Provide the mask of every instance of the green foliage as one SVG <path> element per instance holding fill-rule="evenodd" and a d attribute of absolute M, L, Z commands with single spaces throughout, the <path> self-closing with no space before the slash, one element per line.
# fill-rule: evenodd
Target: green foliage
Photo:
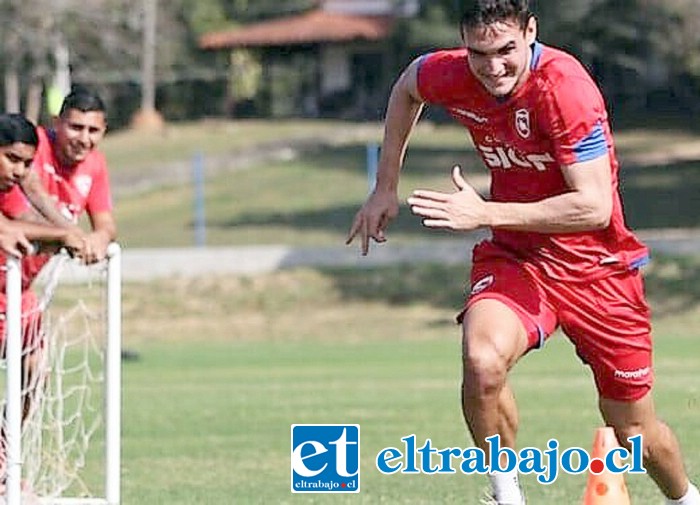
<path fill-rule="evenodd" d="M 183 19 L 192 33 L 198 36 L 210 31 L 218 30 L 229 26 L 232 22 L 228 17 L 226 9 L 222 0 L 181 0 L 181 7 L 183 15 Z"/>
<path fill-rule="evenodd" d="M 688 77 L 696 83 L 696 98 L 700 90 L 700 13 L 694 0 L 607 0 L 592 3 L 578 20 L 572 19 L 562 41 L 590 62 L 595 62 L 596 68 L 604 75 L 622 74 L 624 81 L 616 84 L 619 92 L 645 95 L 661 86 L 679 92 Z M 631 79 L 637 84 L 633 87 L 626 86 Z M 688 105 L 693 105 L 693 101 L 685 97 Z"/>

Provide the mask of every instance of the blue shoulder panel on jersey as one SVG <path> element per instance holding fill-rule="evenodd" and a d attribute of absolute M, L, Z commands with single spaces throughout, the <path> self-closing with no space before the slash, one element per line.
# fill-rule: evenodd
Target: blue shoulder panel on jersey
<path fill-rule="evenodd" d="M 535 41 L 531 47 L 532 53 L 532 57 L 530 67 L 531 70 L 535 70 L 539 64 L 540 56 L 541 58 L 543 48 L 541 43 Z"/>
<path fill-rule="evenodd" d="M 629 268 L 633 270 L 638 269 L 650 263 L 650 255 L 647 254 L 633 261 L 629 264 Z"/>
<path fill-rule="evenodd" d="M 607 140 L 601 123 L 597 123 L 591 132 L 574 147 L 574 151 L 577 162 L 583 162 L 592 160 L 604 155 L 608 152 Z"/>

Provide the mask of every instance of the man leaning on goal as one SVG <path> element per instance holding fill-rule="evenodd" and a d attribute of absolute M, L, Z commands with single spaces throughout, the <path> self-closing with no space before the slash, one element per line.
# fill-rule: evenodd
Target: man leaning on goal
<path fill-rule="evenodd" d="M 66 227 L 80 232 L 77 222 L 81 215 L 86 212 L 90 220 L 92 231 L 83 235 L 83 250 L 78 254 L 85 263 L 94 263 L 105 259 L 108 245 L 116 238 L 117 231 L 113 213 L 113 206 L 107 166 L 105 156 L 96 148 L 107 130 L 106 109 L 102 100 L 97 94 L 83 87 L 75 87 L 64 100 L 58 117 L 54 118 L 52 129 L 38 127 L 39 143 L 32 170 L 21 182 L 22 189 L 27 199 L 13 210 L 14 214 L 26 219 L 41 219 L 61 227 Z M 23 261 L 23 284 L 31 283 L 49 259 L 49 255 L 28 256 Z"/>

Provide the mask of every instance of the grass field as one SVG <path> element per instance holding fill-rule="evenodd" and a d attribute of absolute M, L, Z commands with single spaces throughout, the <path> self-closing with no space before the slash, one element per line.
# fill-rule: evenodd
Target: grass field
<path fill-rule="evenodd" d="M 459 332 L 452 322 L 466 273 L 458 268 L 429 265 L 368 270 L 295 270 L 251 278 L 232 277 L 165 281 L 125 286 L 125 345 L 140 354 L 139 360 L 124 363 L 123 503 L 127 504 L 403 503 L 408 504 L 477 504 L 486 481 L 474 476 L 382 476 L 374 467 L 374 457 L 383 447 L 402 445 L 401 438 L 414 432 L 419 442 L 431 437 L 434 447 L 471 447 L 459 410 Z M 700 367 L 696 328 L 700 327 L 700 260 L 659 259 L 649 272 L 649 288 L 656 311 L 657 379 L 656 396 L 660 415 L 672 424 L 683 444 L 692 476 L 700 479 L 700 432 L 696 429 L 700 408 L 700 384 L 695 376 Z M 542 351 L 532 354 L 518 366 L 512 379 L 521 409 L 521 444 L 543 448 L 550 437 L 557 437 L 563 446 L 590 447 L 594 428 L 599 425 L 590 373 L 576 360 L 568 342 L 557 334 Z M 297 423 L 359 423 L 362 431 L 362 492 L 354 497 L 291 495 L 289 488 L 290 425 Z M 578 504 L 586 478 L 565 476 L 545 488 L 528 476 L 523 479 L 531 504 Z M 661 500 L 648 478 L 633 477 L 627 480 L 634 505 L 658 504 Z"/>
<path fill-rule="evenodd" d="M 299 503 L 478 504 L 486 483 L 482 478 L 461 476 L 382 476 L 373 466 L 379 449 L 401 445 L 401 437 L 415 433 L 419 442 L 431 437 L 434 447 L 471 446 L 459 409 L 460 352 L 459 331 L 451 319 L 461 302 L 467 268 L 427 265 L 366 270 L 293 270 L 255 277 L 215 277 L 165 280 L 124 286 L 124 346 L 138 354 L 138 359 L 124 362 L 123 501 L 124 505 L 194 505 Z M 314 245 L 341 244 L 353 215 L 366 195 L 365 144 L 379 138 L 380 129 L 339 123 L 212 123 L 171 127 L 164 136 L 138 136 L 125 132 L 108 136 L 104 145 L 113 171 L 146 175 L 201 150 L 208 157 L 235 156 L 242 150 L 294 138 L 318 137 L 319 149 L 300 150 L 295 157 L 212 176 L 207 181 L 208 244 L 216 245 L 267 244 Z M 700 395 L 698 339 L 700 324 L 700 258 L 658 258 L 648 274 L 648 290 L 655 309 L 655 323 L 658 411 L 675 429 L 683 445 L 691 475 L 700 482 Z M 700 227 L 700 173 L 694 151 L 700 142 L 696 134 L 668 131 L 629 130 L 618 136 L 618 149 L 626 163 L 622 183 L 628 217 L 635 228 Z M 578 363 L 568 342 L 558 334 L 548 345 L 519 364 L 513 376 L 522 422 L 520 444 L 543 448 L 550 437 L 558 438 L 562 446 L 590 447 L 594 428 L 600 424 L 590 374 Z M 290 425 L 297 423 L 359 423 L 362 430 L 362 493 L 353 497 L 290 494 Z M 192 193 L 189 187 L 175 186 L 118 198 L 117 215 L 124 247 L 179 246 L 192 245 Z M 460 129 L 423 125 L 410 149 L 400 195 L 404 197 L 415 187 L 447 187 L 449 166 L 463 162 L 472 181 L 483 187 L 486 179 Z M 582 495 L 586 477 L 565 476 L 545 488 L 526 476 L 523 481 L 531 504 L 578 504 Z M 392 241 L 424 240 L 429 236 L 404 208 L 388 234 Z M 647 477 L 627 479 L 634 505 L 657 505 L 662 499 Z"/>

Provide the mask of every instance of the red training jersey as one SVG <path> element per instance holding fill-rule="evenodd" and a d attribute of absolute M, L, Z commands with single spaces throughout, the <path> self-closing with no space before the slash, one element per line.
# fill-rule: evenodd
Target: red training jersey
<path fill-rule="evenodd" d="M 112 211 L 113 207 L 106 161 L 104 155 L 95 149 L 82 161 L 71 167 L 62 166 L 54 151 L 54 133 L 38 126 L 39 142 L 32 165 L 48 194 L 52 196 L 60 212 L 70 221 L 77 222 L 81 214 L 86 211 L 90 214 Z M 16 217 L 29 210 L 30 204 L 19 188 L 15 187 L 0 200 L 0 210 L 9 217 Z M 28 287 L 51 256 L 44 254 L 23 258 L 23 290 Z M 0 285 L 4 284 L 4 277 Z"/>
<path fill-rule="evenodd" d="M 106 161 L 104 155 L 95 149 L 82 161 L 71 167 L 63 167 L 57 157 L 54 150 L 54 135 L 52 131 L 48 131 L 42 127 L 38 127 L 39 143 L 31 170 L 35 170 L 48 194 L 54 198 L 59 209 L 66 218 L 75 222 L 84 211 L 93 214 L 112 211 L 113 207 Z"/>
<path fill-rule="evenodd" d="M 604 277 L 620 269 L 635 269 L 648 261 L 648 250 L 625 225 L 618 185 L 618 165 L 604 100 L 592 78 L 574 57 L 564 52 L 536 42 L 532 47 L 530 73 L 526 81 L 507 98 L 490 95 L 468 68 L 467 49 L 444 50 L 425 55 L 419 63 L 418 78 L 418 91 L 425 102 L 442 106 L 458 121 L 467 128 L 482 159 L 491 172 L 491 200 L 499 202 L 534 202 L 570 191 L 560 167 L 595 159 L 605 154 L 609 155 L 614 197 L 611 221 L 607 228 L 595 231 L 568 233 L 541 233 L 492 229 L 492 241 L 514 254 L 538 265 L 553 279 L 578 281 Z"/>
<path fill-rule="evenodd" d="M 15 219 L 30 210 L 30 205 L 19 186 L 20 185 L 14 185 L 10 190 L 4 192 L 0 191 L 0 211 L 5 216 L 11 219 Z"/>

